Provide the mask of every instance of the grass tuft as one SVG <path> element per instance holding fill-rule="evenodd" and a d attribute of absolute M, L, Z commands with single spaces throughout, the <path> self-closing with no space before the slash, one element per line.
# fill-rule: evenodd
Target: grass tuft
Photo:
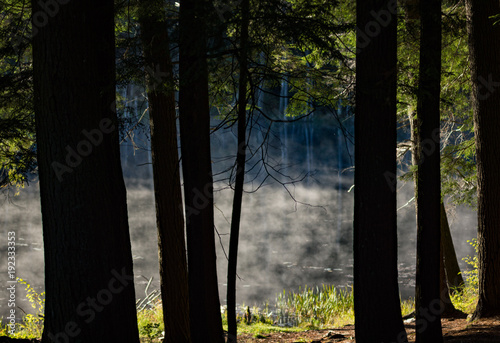
<path fill-rule="evenodd" d="M 341 326 L 354 322 L 354 313 L 353 309 L 354 299 L 352 289 L 343 289 L 328 285 L 322 285 L 322 288 L 310 288 L 306 286 L 303 291 L 300 288 L 298 292 L 284 292 L 277 297 L 276 302 L 276 306 L 278 309 L 279 320 L 310 329 L 334 325 Z"/>

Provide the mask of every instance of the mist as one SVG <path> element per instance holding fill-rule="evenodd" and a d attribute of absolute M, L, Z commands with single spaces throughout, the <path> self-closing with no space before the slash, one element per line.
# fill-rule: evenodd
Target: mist
<path fill-rule="evenodd" d="M 260 306 L 268 299 L 272 305 L 277 294 L 285 290 L 297 290 L 303 286 L 315 287 L 324 284 L 349 287 L 353 282 L 352 229 L 354 197 L 353 184 L 353 146 L 333 117 L 323 116 L 304 122 L 282 124 L 271 127 L 268 144 L 261 147 L 264 130 L 253 132 L 249 146 L 254 155 L 248 162 L 243 207 L 238 262 L 237 303 Z M 122 162 L 127 189 L 127 196 L 137 298 L 144 298 L 146 283 L 153 278 L 149 291 L 159 288 L 156 222 L 150 155 L 147 146 L 138 150 L 126 141 L 122 146 Z M 34 182 L 20 192 L 19 196 L 1 196 L 0 209 L 1 236 L 0 259 L 7 261 L 7 231 L 16 231 L 16 275 L 26 280 L 39 291 L 43 291 L 44 285 L 43 239 L 38 184 Z M 223 128 L 212 136 L 212 157 L 216 192 L 214 196 L 218 276 L 221 304 L 225 305 L 227 259 L 233 190 L 227 185 L 236 150 L 236 138 L 232 128 Z M 398 203 L 399 282 L 402 298 L 414 296 L 416 236 L 414 203 L 409 201 L 413 196 L 413 184 L 399 182 L 397 191 Z M 467 268 L 461 258 L 475 253 L 466 240 L 476 237 L 476 213 L 467 207 L 448 208 L 451 231 L 461 269 Z M 16 304 L 29 314 L 31 308 L 18 284 Z M 4 286 L 0 292 L 0 315 L 7 315 L 7 293 Z M 352 131 L 352 121 L 345 121 L 345 128 Z M 5 271 L 1 280 L 7 280 Z"/>

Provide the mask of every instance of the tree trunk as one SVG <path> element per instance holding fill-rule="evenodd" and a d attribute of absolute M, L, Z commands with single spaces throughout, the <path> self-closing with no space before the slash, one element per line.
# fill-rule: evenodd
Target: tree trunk
<path fill-rule="evenodd" d="M 500 126 L 500 117 L 497 112 L 500 107 L 500 93 L 498 89 L 500 85 L 500 25 L 494 24 L 497 19 L 491 17 L 500 13 L 500 5 L 498 1 L 490 0 L 466 0 L 466 6 L 468 21 L 470 65 L 472 73 L 472 86 L 477 169 L 478 195 L 477 203 L 478 211 L 478 244 L 479 276 L 479 297 L 477 306 L 473 317 L 477 318 L 500 315 L 500 231 L 498 227 L 500 222 L 500 180 L 497 173 L 500 168 L 500 160 L 497 155 L 500 150 L 500 138 L 497 131 Z"/>
<path fill-rule="evenodd" d="M 396 3 L 392 1 L 375 1 L 357 0 L 357 20 L 358 34 L 357 39 L 356 70 L 355 165 L 354 250 L 354 300 L 356 339 L 357 343 L 370 342 L 407 342 L 401 314 L 398 285 L 397 256 L 396 187 L 396 62 Z M 367 34 L 371 34 L 370 25 L 374 25 L 373 12 L 385 14 L 388 19 L 383 27 L 379 26 L 379 34 L 367 41 Z"/>
<path fill-rule="evenodd" d="M 210 5 L 206 0 L 183 0 L 180 7 L 179 77 L 180 81 L 179 101 L 182 165 L 183 170 L 187 237 L 191 338 L 194 343 L 224 342 L 221 318 L 217 276 L 214 231 L 213 195 L 213 181 L 211 167 L 210 138 L 210 119 L 208 89 L 208 76 L 206 54 L 207 36 L 207 24 L 206 20 Z"/>
<path fill-rule="evenodd" d="M 453 282 L 458 282 L 461 276 L 450 232 L 445 209 L 443 203 L 441 203 L 440 219 L 441 239 L 440 264 L 440 292 L 443 309 L 442 317 L 461 317 L 464 315 L 461 311 L 456 310 L 449 296 L 450 292 L 448 284 L 453 285 Z M 420 154 L 418 154 L 416 128 L 417 130 L 417 122 L 411 113 L 409 117 L 411 133 L 412 166 L 418 168 Z M 415 193 L 417 189 L 416 170 L 414 173 L 414 177 Z M 418 213 L 418 209 L 417 202 L 415 202 L 416 213 Z"/>
<path fill-rule="evenodd" d="M 450 291 L 447 280 L 447 274 L 445 266 L 444 246 L 444 242 L 442 240 L 441 244 L 440 261 L 440 294 L 442 310 L 441 311 L 441 318 L 465 318 L 468 316 L 461 311 L 456 309 L 453 304 L 450 297 Z"/>
<path fill-rule="evenodd" d="M 118 125 L 115 107 L 115 63 L 114 8 L 112 0 L 93 0 L 85 2 L 73 1 L 57 6 L 57 15 L 48 17 L 43 2 L 32 1 L 33 22 L 38 28 L 33 37 L 34 85 L 38 164 L 39 171 L 45 258 L 45 284 L 46 294 L 43 342 L 139 342 L 137 323 L 131 248 L 127 214 L 126 193 L 120 161 Z"/>
<path fill-rule="evenodd" d="M 245 172 L 246 150 L 246 116 L 247 94 L 247 66 L 248 44 L 249 16 L 249 0 L 242 0 L 241 7 L 241 22 L 239 64 L 240 65 L 238 105 L 238 143 L 236 159 L 236 167 L 235 184 L 231 225 L 229 253 L 227 293 L 228 333 L 228 342 L 237 342 L 236 302 L 236 287 L 237 265 L 238 246 L 242 204 L 243 189 Z"/>
<path fill-rule="evenodd" d="M 448 221 L 445 207 L 443 202 L 441 202 L 441 211 L 440 209 L 441 223 L 440 225 L 441 229 L 441 247 L 443 251 L 444 264 L 444 268 L 446 272 L 446 279 L 450 287 L 452 287 L 452 292 L 458 291 L 463 287 L 464 283 L 458 262 L 452 238 Z"/>
<path fill-rule="evenodd" d="M 164 8 L 165 2 L 161 0 L 141 0 L 139 4 L 139 18 L 147 76 L 152 158 L 157 222 L 160 274 L 160 282 L 163 311 L 163 319 L 165 327 L 165 342 L 190 342 L 188 280 L 184 230 L 184 220 L 180 182 L 177 140 L 175 90 L 169 46 L 168 31 L 168 25 Z"/>
<path fill-rule="evenodd" d="M 443 309 L 440 299 L 440 263 L 441 259 L 440 250 L 440 209 L 441 204 L 440 179 L 440 105 L 441 49 L 441 0 L 436 0 L 420 1 L 421 32 L 420 47 L 419 80 L 417 106 L 417 134 L 419 161 L 416 180 L 417 184 L 417 260 L 416 283 L 416 342 L 443 342 L 440 316 Z"/>

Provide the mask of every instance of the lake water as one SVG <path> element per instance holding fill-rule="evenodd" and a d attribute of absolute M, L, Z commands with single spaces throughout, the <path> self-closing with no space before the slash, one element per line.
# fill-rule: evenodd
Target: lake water
<path fill-rule="evenodd" d="M 252 132 L 250 148 L 256 155 L 247 162 L 248 173 L 243 204 L 238 272 L 237 302 L 249 305 L 261 305 L 267 298 L 272 305 L 277 294 L 285 290 L 296 290 L 300 287 L 330 284 L 345 288 L 352 284 L 352 224 L 354 191 L 349 191 L 353 183 L 353 147 L 333 117 L 323 116 L 307 121 L 281 125 L 273 124 L 269 133 L 268 145 L 259 148 L 262 138 L 268 131 L 266 126 Z M 129 220 L 132 243 L 137 298 L 143 298 L 146 284 L 153 277 L 151 290 L 159 287 L 154 201 L 149 152 L 144 138 L 145 149 L 135 149 L 127 142 L 122 143 L 122 157 L 128 193 Z M 30 282 L 38 291 L 43 290 L 43 240 L 38 185 L 34 182 L 14 197 L 0 196 L 0 258 L 4 266 L 1 271 L 0 315 L 7 316 L 7 231 L 15 231 L 17 239 L 16 275 Z M 212 155 L 215 185 L 215 219 L 218 235 L 216 239 L 221 304 L 225 304 L 226 282 L 226 271 L 232 196 L 232 190 L 228 188 L 226 170 L 234 161 L 236 138 L 234 128 L 222 130 L 212 136 Z M 404 207 L 413 196 L 412 184 L 401 184 L 398 189 L 399 273 L 400 290 L 403 297 L 413 296 L 414 286 L 416 233 L 413 202 Z M 466 241 L 476 236 L 476 218 L 474 212 L 466 208 L 452 210 L 449 218 L 453 237 L 459 259 L 474 253 Z M 17 305 L 25 311 L 31 312 L 20 284 L 17 289 Z M 344 122 L 346 131 L 352 130 L 352 120 Z"/>

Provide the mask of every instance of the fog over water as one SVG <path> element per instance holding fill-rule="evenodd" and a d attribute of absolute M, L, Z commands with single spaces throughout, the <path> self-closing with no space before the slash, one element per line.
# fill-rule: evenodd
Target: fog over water
<path fill-rule="evenodd" d="M 272 305 L 276 296 L 284 289 L 297 291 L 299 287 L 329 284 L 346 287 L 352 284 L 352 226 L 354 191 L 349 191 L 353 183 L 353 147 L 343 134 L 333 117 L 323 116 L 308 121 L 282 125 L 273 124 L 269 136 L 269 144 L 263 149 L 258 149 L 267 127 L 252 132 L 250 147 L 256 154 L 247 164 L 248 173 L 244 197 L 238 263 L 237 302 L 249 305 L 260 305 L 268 298 Z M 132 243 L 137 298 L 143 298 L 146 281 L 153 276 L 152 289 L 159 288 L 157 245 L 152 177 L 149 152 L 145 149 L 134 150 L 131 144 L 125 142 L 122 146 L 122 159 L 128 194 L 129 221 Z M 16 197 L 0 196 L 0 258 L 4 266 L 0 272 L 3 285 L 0 291 L 0 315 L 7 316 L 7 231 L 16 231 L 16 275 L 30 282 L 38 290 L 43 290 L 43 240 L 38 185 L 34 182 Z M 212 136 L 212 154 L 214 179 L 219 180 L 215 185 L 215 213 L 219 284 L 221 303 L 225 304 L 227 262 L 224 251 L 228 252 L 229 230 L 231 217 L 232 191 L 227 185 L 228 174 L 221 173 L 234 163 L 236 141 L 235 128 L 221 130 Z M 413 202 L 404 207 L 413 196 L 413 185 L 399 183 L 398 188 L 398 219 L 400 291 L 403 297 L 413 296 L 415 264 L 415 215 Z M 466 241 L 476 236 L 476 214 L 468 208 L 450 209 L 450 225 L 460 265 L 465 268 L 461 258 L 474 253 Z M 16 303 L 26 312 L 31 311 L 22 288 L 18 285 Z M 352 130 L 352 120 L 344 122 L 346 130 Z M 266 172 L 260 160 L 263 155 L 268 164 Z M 280 183 L 288 183 L 286 189 Z M 266 179 L 268 172 L 273 176 Z"/>

